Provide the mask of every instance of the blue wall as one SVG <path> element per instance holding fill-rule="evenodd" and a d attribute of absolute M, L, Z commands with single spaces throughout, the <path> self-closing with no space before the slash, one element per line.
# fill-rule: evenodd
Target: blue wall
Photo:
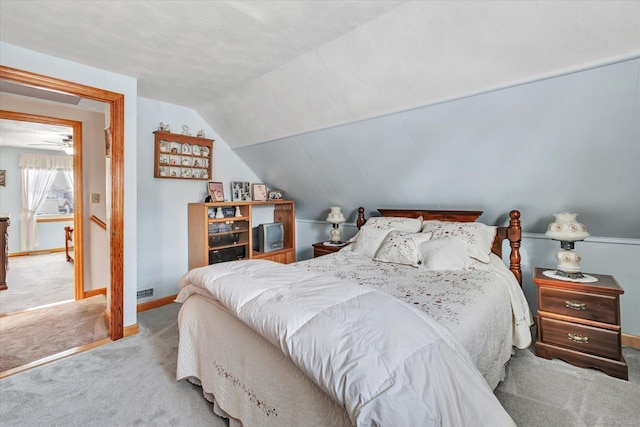
<path fill-rule="evenodd" d="M 509 209 L 521 210 L 524 231 L 543 232 L 555 213 L 563 211 L 576 212 L 593 236 L 640 238 L 640 60 L 626 61 L 403 112 L 245 147 L 235 151 L 272 188 L 284 189 L 286 197 L 296 199 L 298 218 L 322 221 L 331 206 L 340 205 L 354 222 L 357 206 L 364 206 L 370 212 L 379 207 L 416 207 L 484 210 L 482 222 L 499 223 L 506 221 Z"/>

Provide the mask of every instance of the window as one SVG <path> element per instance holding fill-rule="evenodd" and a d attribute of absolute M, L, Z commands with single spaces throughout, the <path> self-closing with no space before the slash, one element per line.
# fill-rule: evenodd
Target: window
<path fill-rule="evenodd" d="M 64 171 L 58 171 L 50 188 L 42 204 L 36 213 L 37 216 L 71 215 L 74 211 L 73 185 L 68 181 Z"/>

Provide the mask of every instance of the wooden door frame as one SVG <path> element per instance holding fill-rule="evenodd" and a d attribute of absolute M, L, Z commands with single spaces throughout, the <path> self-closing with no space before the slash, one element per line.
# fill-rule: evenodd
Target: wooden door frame
<path fill-rule="evenodd" d="M 111 153 L 111 193 L 110 244 L 110 305 L 109 328 L 111 340 L 116 340 L 122 338 L 124 333 L 123 318 L 124 292 L 123 286 L 124 274 L 123 268 L 124 238 L 124 95 L 117 93 L 26 71 L 0 65 L 0 78 L 8 81 L 61 92 L 109 104 L 110 108 L 110 126 L 112 138 Z"/>
<path fill-rule="evenodd" d="M 0 119 L 46 124 L 71 127 L 73 134 L 73 165 L 74 187 L 74 299 L 79 300 L 84 298 L 84 227 L 83 214 L 84 210 L 83 193 L 83 173 L 82 150 L 82 122 L 60 118 L 23 113 L 19 112 L 0 110 Z"/>

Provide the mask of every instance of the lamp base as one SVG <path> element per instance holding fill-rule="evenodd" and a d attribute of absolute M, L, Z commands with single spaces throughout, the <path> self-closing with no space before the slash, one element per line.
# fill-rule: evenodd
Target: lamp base
<path fill-rule="evenodd" d="M 572 279 L 580 279 L 585 278 L 585 275 L 580 272 L 581 271 L 575 272 L 565 272 L 560 270 L 556 270 L 555 273 L 557 276 L 564 277 Z"/>
<path fill-rule="evenodd" d="M 339 228 L 338 224 L 334 224 L 333 227 L 330 232 L 331 238 L 331 243 L 336 244 L 340 244 L 342 243 L 341 238 L 341 231 Z"/>

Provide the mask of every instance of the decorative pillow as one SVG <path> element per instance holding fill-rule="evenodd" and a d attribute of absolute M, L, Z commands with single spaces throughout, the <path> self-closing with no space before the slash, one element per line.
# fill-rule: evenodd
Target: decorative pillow
<path fill-rule="evenodd" d="M 404 264 L 418 267 L 422 262 L 422 255 L 419 247 L 432 236 L 428 233 L 409 233 L 395 230 L 391 230 L 384 239 L 380 247 L 375 255 L 374 260 L 385 262 Z"/>
<path fill-rule="evenodd" d="M 467 243 L 457 238 L 445 237 L 445 238 L 426 241 L 421 245 L 422 263 L 421 268 L 425 268 L 429 270 L 459 270 L 468 268 L 472 262 L 471 258 L 467 255 Z"/>
<path fill-rule="evenodd" d="M 391 230 L 389 229 L 383 229 L 372 227 L 362 227 L 354 238 L 355 242 L 353 245 L 353 252 L 369 258 L 373 258 L 384 239 Z"/>
<path fill-rule="evenodd" d="M 423 222 L 422 216 L 416 218 L 394 217 L 372 217 L 368 219 L 363 227 L 373 227 L 383 229 L 390 229 L 414 233 L 420 232 Z"/>
<path fill-rule="evenodd" d="M 353 247 L 353 252 L 373 259 L 382 242 L 390 230 L 395 230 L 418 233 L 422 227 L 422 216 L 416 218 L 392 217 L 375 217 L 369 218 L 365 224 L 349 242 L 356 242 Z"/>
<path fill-rule="evenodd" d="M 491 248 L 497 229 L 497 227 L 474 222 L 457 222 L 435 221 L 424 221 L 423 225 L 422 232 L 432 232 L 432 239 L 441 239 L 448 236 L 457 238 L 467 243 L 467 252 L 470 257 L 484 263 L 490 263 L 490 258 Z"/>

